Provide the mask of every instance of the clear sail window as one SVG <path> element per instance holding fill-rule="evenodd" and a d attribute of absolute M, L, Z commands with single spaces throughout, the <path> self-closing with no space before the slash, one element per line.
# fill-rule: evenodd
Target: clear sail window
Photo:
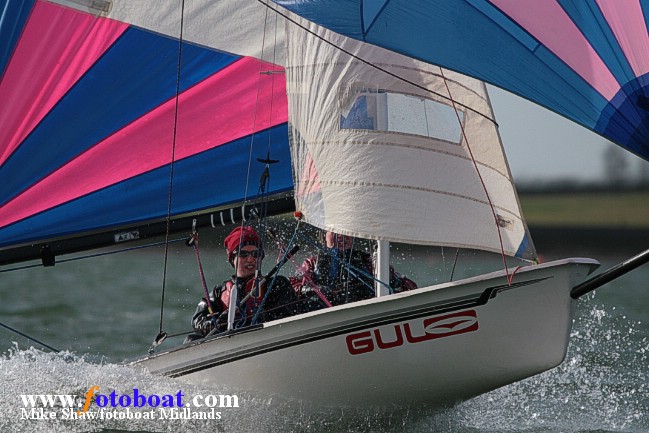
<path fill-rule="evenodd" d="M 420 97 L 383 91 L 370 91 L 366 89 L 359 89 L 341 114 L 340 125 L 341 129 L 361 129 L 404 133 L 439 139 L 459 144 L 461 140 L 461 128 L 454 109 L 450 106 L 428 99 Z M 460 121 L 464 122 L 464 112 L 459 110 Z"/>

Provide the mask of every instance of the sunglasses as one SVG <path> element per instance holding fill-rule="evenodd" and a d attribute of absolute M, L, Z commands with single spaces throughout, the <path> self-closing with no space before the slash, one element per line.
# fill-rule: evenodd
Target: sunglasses
<path fill-rule="evenodd" d="M 251 256 L 254 258 L 259 258 L 263 257 L 263 251 L 257 250 L 249 250 L 251 251 L 244 250 L 240 250 L 237 255 L 241 258 L 245 258 Z"/>

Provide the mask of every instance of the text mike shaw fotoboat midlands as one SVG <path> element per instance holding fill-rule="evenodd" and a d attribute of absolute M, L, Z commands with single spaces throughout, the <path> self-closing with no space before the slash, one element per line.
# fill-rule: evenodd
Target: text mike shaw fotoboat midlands
<path fill-rule="evenodd" d="M 238 395 L 200 395 L 186 396 L 180 389 L 177 393 L 160 395 L 154 394 L 146 395 L 141 393 L 138 388 L 133 388 L 131 394 L 119 394 L 114 390 L 106 394 L 102 394 L 100 386 L 92 385 L 84 395 L 20 395 L 23 406 L 20 412 L 20 418 L 24 420 L 34 420 L 115 419 L 222 419 L 222 412 L 217 409 L 240 407 Z"/>

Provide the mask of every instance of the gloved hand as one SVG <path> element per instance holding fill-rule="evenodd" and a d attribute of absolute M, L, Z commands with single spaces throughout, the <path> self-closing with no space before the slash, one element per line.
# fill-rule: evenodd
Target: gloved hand
<path fill-rule="evenodd" d="M 209 334 L 212 330 L 216 328 L 216 325 L 217 321 L 215 317 L 209 317 L 202 323 L 201 328 L 203 335 L 205 335 Z"/>

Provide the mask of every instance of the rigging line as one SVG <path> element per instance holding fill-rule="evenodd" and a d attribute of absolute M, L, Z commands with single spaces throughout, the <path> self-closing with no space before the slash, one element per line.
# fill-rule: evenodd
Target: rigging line
<path fill-rule="evenodd" d="M 161 295 L 160 317 L 159 328 L 159 336 L 163 334 L 163 318 L 167 273 L 169 246 L 169 241 L 171 222 L 173 187 L 174 168 L 177 137 L 179 98 L 180 81 L 182 62 L 182 49 L 183 37 L 184 19 L 185 1 L 182 0 L 181 6 L 180 29 L 178 44 L 178 57 L 176 83 L 175 103 L 174 116 L 173 133 L 172 150 L 170 166 L 170 175 L 168 197 L 168 205 L 166 221 L 165 246 L 164 254 L 163 277 Z"/>
<path fill-rule="evenodd" d="M 253 125 L 249 153 L 249 158 L 246 177 L 246 183 L 244 197 L 244 203 L 247 201 L 252 167 L 254 143 L 256 133 L 258 109 L 262 83 L 264 64 L 264 53 L 266 45 L 267 30 L 268 24 L 268 6 L 265 10 L 264 25 L 262 40 L 261 53 L 259 65 L 258 82 L 253 119 Z M 260 232 L 264 234 L 264 222 L 267 215 L 268 200 L 266 196 L 267 192 L 266 185 L 269 181 L 268 171 L 270 158 L 270 130 L 269 133 L 266 163 L 253 205 L 254 210 L 259 202 L 261 209 L 261 215 L 258 215 Z M 272 124 L 272 110 L 274 83 L 274 75 L 271 78 L 271 94 L 269 120 L 269 125 Z M 257 274 L 261 274 L 261 261 L 257 261 Z M 277 37 L 277 20 L 276 18 L 275 29 L 275 42 Z M 274 49 L 272 66 L 275 66 L 275 51 Z M 243 219 L 241 224 L 243 227 Z"/>
<path fill-rule="evenodd" d="M 199 271 L 199 275 L 201 280 L 203 291 L 204 292 L 209 314 L 213 315 L 214 313 L 210 299 L 209 293 L 201 260 L 200 256 L 199 243 L 199 236 L 198 231 L 194 231 L 190 239 L 190 243 L 193 245 L 198 266 Z"/>
<path fill-rule="evenodd" d="M 57 260 L 57 264 L 61 264 L 63 263 L 98 257 L 136 250 L 163 245 L 166 243 L 164 241 L 159 242 L 116 250 L 98 253 L 66 259 L 61 260 Z M 7 269 L 0 270 L 0 273 L 9 272 L 19 270 L 29 269 L 38 267 L 42 267 L 41 263 L 36 264 L 23 266 Z M 185 241 L 184 237 L 183 239 L 174 239 L 166 242 L 173 243 L 183 241 Z"/>
<path fill-rule="evenodd" d="M 266 291 L 263 297 L 261 303 L 257 306 L 257 310 L 252 318 L 251 324 L 256 324 L 259 314 L 263 311 L 263 307 L 273 287 L 280 270 L 281 266 L 276 270 L 269 284 L 267 284 Z M 286 249 L 280 261 L 281 264 L 283 262 L 282 266 L 286 263 L 287 257 L 292 250 L 288 247 L 294 244 L 298 231 L 300 225 L 300 221 L 298 221 L 291 238 L 288 242 Z"/>
<path fill-rule="evenodd" d="M 447 272 L 447 267 L 445 257 L 444 248 L 445 247 L 441 246 L 441 251 L 442 261 L 443 267 L 445 272 Z"/>
<path fill-rule="evenodd" d="M 416 83 L 388 70 L 360 57 L 328 40 L 302 25 L 278 9 L 273 9 L 262 0 L 256 0 L 269 9 L 280 15 L 290 22 L 329 45 L 354 58 L 367 65 L 387 74 L 392 77 L 403 82 L 411 85 L 419 89 L 431 94 L 450 101 L 447 96 L 436 92 L 426 87 Z M 453 102 L 457 105 L 460 106 L 469 111 L 473 112 L 495 124 L 497 124 L 495 120 L 476 110 L 459 102 Z"/>
<path fill-rule="evenodd" d="M 486 196 L 488 202 L 493 216 L 498 235 L 503 262 L 508 284 L 511 285 L 511 280 L 513 277 L 513 273 L 510 278 L 501 232 L 495 208 L 485 183 L 479 169 L 470 146 L 468 138 L 457 108 L 447 81 L 442 68 L 440 66 L 440 72 L 442 77 L 458 121 L 466 146 L 479 179 Z"/>
<path fill-rule="evenodd" d="M 324 302 L 327 307 L 331 307 L 332 305 L 325 295 L 321 292 L 320 287 L 309 274 L 305 272 L 302 277 L 304 282 L 306 279 L 306 283 L 311 285 L 313 290 L 320 299 Z M 279 251 L 280 251 L 277 261 L 278 264 L 282 258 L 284 254 L 288 249 L 288 245 L 284 245 L 280 238 L 276 236 L 272 230 L 268 229 L 268 232 L 273 239 L 274 239 Z M 296 259 L 294 255 L 290 259 L 295 266 L 299 271 L 301 265 Z M 297 225 L 299 227 L 301 220 L 297 219 Z"/>
<path fill-rule="evenodd" d="M 341 263 L 342 267 L 349 269 L 350 272 L 352 272 L 352 276 L 356 277 L 363 276 L 385 286 L 387 284 L 380 280 L 369 274 L 362 269 L 349 263 L 342 261 Z M 318 254 L 327 255 L 331 255 L 328 248 L 318 243 L 313 241 L 309 238 L 302 235 L 299 235 L 301 241 L 303 241 L 313 248 L 315 248 Z M 363 283 L 369 288 L 374 291 L 374 288 L 370 286 L 366 283 Z"/>
<path fill-rule="evenodd" d="M 171 338 L 176 337 L 183 336 L 194 333 L 196 331 L 192 330 L 189 330 L 191 331 L 180 332 L 172 334 L 170 334 L 166 337 Z"/>
<path fill-rule="evenodd" d="M 272 125 L 273 106 L 274 98 L 275 71 L 273 68 L 271 76 L 271 92 L 270 96 L 269 119 L 269 125 Z M 274 69 L 276 62 L 277 38 L 278 15 L 274 14 L 275 22 L 274 37 L 272 63 Z M 268 138 L 267 157 L 267 161 L 271 160 L 270 159 L 271 135 L 269 130 Z"/>
<path fill-rule="evenodd" d="M 36 339 L 24 333 L 1 322 L 0 321 L 0 326 L 1 326 L 15 333 L 47 348 L 51 350 L 56 353 L 60 353 L 60 350 L 56 349 L 51 346 Z"/>
<path fill-rule="evenodd" d="M 354 237 L 352 237 L 352 242 L 347 259 L 347 264 L 346 268 L 347 274 L 345 278 L 345 303 L 349 303 L 349 291 L 350 269 L 354 245 Z M 338 236 L 335 236 L 335 248 L 338 249 L 339 245 Z M 347 239 L 343 239 L 343 243 L 346 243 Z M 344 260 L 343 265 L 344 267 Z"/>
<path fill-rule="evenodd" d="M 259 63 L 258 83 L 256 96 L 253 117 L 253 125 L 250 143 L 248 168 L 247 166 L 246 183 L 244 193 L 244 203 L 247 202 L 253 155 L 254 140 L 256 133 L 256 127 L 257 115 L 259 104 L 259 98 L 261 89 L 262 73 L 264 62 L 263 58 L 264 54 L 265 46 L 268 12 L 269 7 L 267 6 L 265 13 L 261 52 Z M 243 228 L 243 220 L 241 225 Z"/>
<path fill-rule="evenodd" d="M 272 136 L 270 129 L 268 135 L 267 152 L 264 170 L 261 177 L 256 199 L 254 204 L 261 203 L 260 230 L 264 233 L 264 222 L 267 215 L 269 198 L 268 194 L 270 186 L 270 176 L 269 172 L 270 164 L 277 161 L 272 161 L 270 155 Z M 267 73 L 270 74 L 271 85 L 268 119 L 268 124 L 272 125 L 275 79 L 275 73 L 277 46 L 278 20 L 278 15 L 274 14 L 275 19 L 274 28 L 274 38 L 272 50 L 272 61 L 270 64 Z M 263 53 L 265 49 L 265 40 L 267 36 L 268 8 L 265 9 L 264 30 L 262 48 L 262 62 L 259 67 L 263 66 Z M 264 71 L 260 70 L 258 84 L 257 105 L 261 86 L 262 75 Z M 252 161 L 252 154 L 249 160 Z M 253 127 L 256 129 L 256 125 Z"/>
<path fill-rule="evenodd" d="M 449 280 L 449 282 L 453 281 L 454 274 L 458 260 L 459 254 L 459 248 L 457 248 L 456 251 L 452 269 L 451 272 Z"/>

